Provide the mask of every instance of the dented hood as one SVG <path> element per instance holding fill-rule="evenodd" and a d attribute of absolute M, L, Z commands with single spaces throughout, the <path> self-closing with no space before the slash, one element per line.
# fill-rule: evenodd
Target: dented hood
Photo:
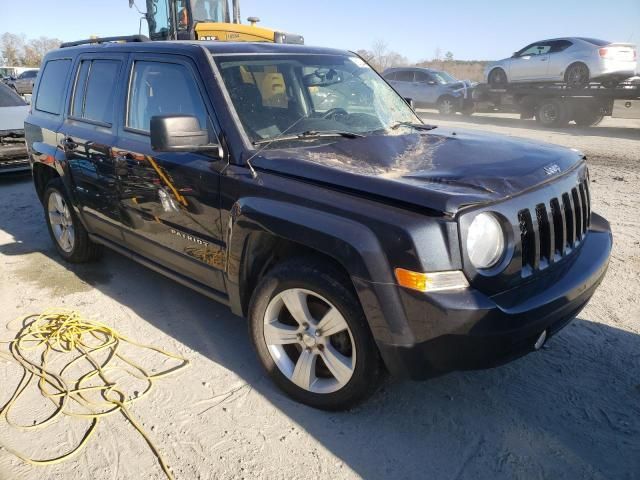
<path fill-rule="evenodd" d="M 316 182 L 333 185 L 348 190 L 370 194 L 448 214 L 455 214 L 460 208 L 470 205 L 499 201 L 550 181 L 576 166 L 584 157 L 575 150 L 537 142 L 481 133 L 437 128 L 433 131 L 391 135 L 374 135 L 362 138 L 348 139 L 314 140 L 302 145 L 298 140 L 292 148 L 271 148 L 264 151 L 251 162 L 255 167 Z"/>

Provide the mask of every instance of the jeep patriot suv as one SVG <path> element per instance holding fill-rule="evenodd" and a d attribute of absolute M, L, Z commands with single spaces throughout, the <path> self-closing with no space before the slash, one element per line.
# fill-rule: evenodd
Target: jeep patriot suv
<path fill-rule="evenodd" d="M 66 262 L 85 262 L 95 259 L 104 245 L 228 306 L 234 314 L 248 318 L 250 334 L 260 362 L 278 386 L 296 400 L 323 409 L 346 409 L 372 394 L 385 370 L 404 378 L 423 379 L 455 370 L 491 367 L 539 348 L 581 311 L 605 276 L 613 240 L 607 220 L 592 212 L 586 159 L 574 150 L 503 137 L 438 128 L 424 124 L 405 100 L 357 55 L 345 51 L 292 45 L 202 42 L 76 43 L 46 55 L 25 129 L 34 182 L 54 245 Z"/>

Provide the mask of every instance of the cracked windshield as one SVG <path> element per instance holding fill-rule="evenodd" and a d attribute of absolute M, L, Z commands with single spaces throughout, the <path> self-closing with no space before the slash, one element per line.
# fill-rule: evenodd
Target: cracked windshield
<path fill-rule="evenodd" d="M 329 133 L 355 134 L 360 135 L 389 132 L 392 127 L 400 123 L 421 123 L 406 103 L 377 73 L 358 57 L 342 55 L 278 55 L 269 57 L 261 56 L 226 57 L 217 60 L 223 80 L 246 133 L 253 142 L 272 140 L 284 134 Z"/>

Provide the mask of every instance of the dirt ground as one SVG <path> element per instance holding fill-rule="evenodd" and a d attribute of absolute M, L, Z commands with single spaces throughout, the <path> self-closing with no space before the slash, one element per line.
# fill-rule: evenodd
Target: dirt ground
<path fill-rule="evenodd" d="M 77 309 L 89 317 L 110 324 L 126 335 L 181 354 L 193 361 L 190 369 L 158 381 L 152 395 L 135 404 L 132 410 L 155 441 L 177 478 L 367 478 L 494 479 L 541 478 L 638 479 L 640 470 L 640 121 L 605 120 L 598 128 L 538 129 L 534 123 L 507 116 L 485 115 L 444 119 L 434 113 L 422 112 L 428 122 L 543 140 L 581 149 L 589 156 L 594 209 L 611 221 L 615 244 L 608 276 L 584 312 L 542 350 L 503 367 L 487 371 L 456 373 L 422 383 L 400 382 L 390 379 L 368 403 L 350 412 L 332 414 L 316 411 L 286 399 L 263 375 L 251 349 L 244 322 L 223 307 L 110 251 L 100 263 L 86 266 L 68 266 L 55 255 L 30 178 L 0 179 L 0 340 L 13 337 L 6 325 L 16 317 L 54 306 Z M 120 415 L 106 418 L 83 453 L 67 463 L 44 467 L 28 466 L 0 448 L 0 479 L 92 479 L 164 478 L 156 460 L 138 433 Z M 76 443 L 86 423 L 70 419 L 33 434 L 19 434 L 0 424 L 0 441 L 41 456 L 53 455 Z M 17 367 L 0 360 L 0 406 L 5 402 L 19 380 Z M 32 422 L 38 414 L 28 406 L 17 411 Z"/>

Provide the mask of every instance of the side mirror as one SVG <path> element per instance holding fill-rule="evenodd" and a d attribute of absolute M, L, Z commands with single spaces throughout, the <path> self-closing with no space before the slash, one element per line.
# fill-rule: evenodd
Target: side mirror
<path fill-rule="evenodd" d="M 437 84 L 437 82 L 433 80 L 430 80 L 426 82 L 427 84 L 432 86 Z"/>
<path fill-rule="evenodd" d="M 411 109 L 415 110 L 415 107 L 414 102 L 412 98 L 407 98 L 405 97 L 404 99 L 410 107 Z"/>
<path fill-rule="evenodd" d="M 512 58 L 514 58 L 518 57 L 518 52 L 515 52 L 512 54 Z"/>
<path fill-rule="evenodd" d="M 208 130 L 201 128 L 198 120 L 195 116 L 181 115 L 163 115 L 161 116 L 152 116 L 150 123 L 150 133 L 152 150 L 159 152 L 202 152 L 219 151 L 219 145 L 210 143 Z"/>

